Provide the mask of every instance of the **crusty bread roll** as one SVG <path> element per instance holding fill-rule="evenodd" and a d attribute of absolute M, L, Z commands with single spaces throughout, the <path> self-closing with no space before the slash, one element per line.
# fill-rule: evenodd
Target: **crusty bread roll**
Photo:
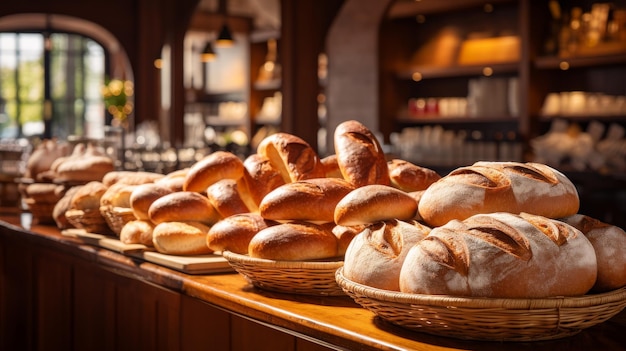
<path fill-rule="evenodd" d="M 57 179 L 60 181 L 77 182 L 102 181 L 105 175 L 114 170 L 114 164 L 112 159 L 106 155 L 102 149 L 89 142 L 83 152 L 75 153 L 66 158 L 60 163 L 56 169 Z"/>
<path fill-rule="evenodd" d="M 156 179 L 154 183 L 168 188 L 173 191 L 183 191 L 185 181 L 189 168 L 185 168 L 178 170 L 174 171 L 167 174 L 164 177 L 157 180 Z"/>
<path fill-rule="evenodd" d="M 54 221 L 59 229 L 66 229 L 74 226 L 66 219 L 65 213 L 70 207 L 71 202 L 73 197 L 77 191 L 81 186 L 73 186 L 66 190 L 63 196 L 54 206 L 52 216 Z"/>
<path fill-rule="evenodd" d="M 138 185 L 125 184 L 127 183 L 119 182 L 108 187 L 100 199 L 100 206 L 113 207 L 118 207 L 131 208 L 130 202 L 130 198 L 132 193 L 137 186 Z"/>
<path fill-rule="evenodd" d="M 433 170 L 419 166 L 407 161 L 399 159 L 393 159 L 388 161 L 388 166 L 391 185 L 406 192 L 421 191 L 427 188 L 442 177 L 438 173 Z"/>
<path fill-rule="evenodd" d="M 597 265 L 594 250 L 588 239 L 577 229 L 560 221 L 529 214 L 516 215 L 504 212 L 475 215 L 463 221 L 454 220 L 441 227 L 434 228 L 428 236 L 411 248 L 400 271 L 400 290 L 407 293 L 502 298 L 543 298 L 555 296 L 579 296 L 588 292 L 596 281 Z"/>
<path fill-rule="evenodd" d="M 122 228 L 120 234 L 120 241 L 125 244 L 141 244 L 150 247 L 154 247 L 153 240 L 153 232 L 155 225 L 151 221 L 147 220 L 133 220 L 126 223 Z"/>
<path fill-rule="evenodd" d="M 170 193 L 156 199 L 150 206 L 148 212 L 149 219 L 155 224 L 159 224 L 165 222 L 184 222 L 188 221 L 199 222 L 207 225 L 211 225 L 215 223 L 221 218 L 216 210 L 205 195 L 191 191 L 184 191 Z"/>
<path fill-rule="evenodd" d="M 322 166 L 324 167 L 325 177 L 330 178 L 342 178 L 343 180 L 343 175 L 340 170 L 336 154 L 331 154 L 321 159 Z"/>
<path fill-rule="evenodd" d="M 174 222 L 163 222 L 156 225 L 153 230 L 153 243 L 156 250 L 161 253 L 173 255 L 196 255 L 209 254 L 213 252 L 207 245 L 206 238 L 209 228 L 207 225 L 197 222 Z"/>
<path fill-rule="evenodd" d="M 470 166 L 456 169 L 426 189 L 419 203 L 419 212 L 424 221 L 431 226 L 441 226 L 453 219 L 463 220 L 475 214 L 497 212 L 508 212 L 516 214 L 526 212 L 552 218 L 561 218 L 577 213 L 579 206 L 579 198 L 576 188 L 570 180 L 560 172 L 546 165 L 535 163 L 497 162 L 478 162 Z"/>
<path fill-rule="evenodd" d="M 389 220 L 375 223 L 366 227 L 353 239 L 345 253 L 343 272 L 346 278 L 361 284 L 387 290 L 399 291 L 399 280 L 400 270 L 411 247 L 428 235 L 431 229 L 414 221 L 407 222 L 396 220 Z"/>
<path fill-rule="evenodd" d="M 207 241 L 208 247 L 215 251 L 228 251 L 240 254 L 248 254 L 248 248 L 250 241 L 259 231 L 277 223 L 273 221 L 265 219 L 257 213 L 241 213 L 224 218 L 212 226 L 208 232 Z"/>
<path fill-rule="evenodd" d="M 374 184 L 390 185 L 389 173 L 387 163 L 384 152 L 374 134 L 365 126 L 359 122 L 354 120 L 351 120 L 340 123 L 335 130 L 334 137 L 334 146 L 339 168 L 344 178 L 356 187 Z"/>
<path fill-rule="evenodd" d="M 155 181 L 164 177 L 164 175 L 159 173 L 143 171 L 111 171 L 104 175 L 101 182 L 107 186 L 110 186 L 116 183 L 122 183 L 132 185 L 136 185 L 155 182 Z"/>
<path fill-rule="evenodd" d="M 337 238 L 332 232 L 332 226 L 328 225 L 319 225 L 307 222 L 297 221 L 270 226 L 258 232 L 250 241 L 248 251 L 250 257 L 268 259 L 280 261 L 301 261 L 332 258 L 337 257 Z"/>
<path fill-rule="evenodd" d="M 221 218 L 225 218 L 237 214 L 251 212 L 242 198 L 239 190 L 238 181 L 231 179 L 222 179 L 209 186 L 207 190 L 207 196 L 211 204 L 219 214 Z"/>
<path fill-rule="evenodd" d="M 414 198 L 405 192 L 390 186 L 375 184 L 358 187 L 349 193 L 337 203 L 334 213 L 334 220 L 336 224 L 345 226 L 364 225 L 391 219 L 408 220 L 415 218 L 417 207 L 417 203 Z"/>
<path fill-rule="evenodd" d="M 247 193 L 245 196 L 249 196 L 251 200 L 252 204 L 248 203 L 248 207 L 257 209 L 263 198 L 271 191 L 285 183 L 279 170 L 273 167 L 269 159 L 268 158 L 257 153 L 253 153 L 244 160 L 244 172 L 243 179 L 246 185 Z"/>
<path fill-rule="evenodd" d="M 595 284 L 592 289 L 595 292 L 604 292 L 620 288 L 626 285 L 626 231 L 616 226 L 601 221 L 592 217 L 580 214 L 576 214 L 565 218 L 559 219 L 579 230 L 588 238 L 594 248 L 596 254 L 598 269 L 597 278 Z"/>
<path fill-rule="evenodd" d="M 324 177 L 325 173 L 319 157 L 316 151 L 304 140 L 294 135 L 280 132 L 264 138 L 257 148 L 257 153 L 269 159 L 272 167 L 278 170 L 286 183 L 307 179 Z"/>
<path fill-rule="evenodd" d="M 279 221 L 294 220 L 302 220 L 314 222 L 334 222 L 334 212 L 338 202 L 354 189 L 352 185 L 343 179 L 335 178 L 314 178 L 285 184 L 275 189 L 264 197 L 259 207 L 260 214 L 265 218 Z"/>
<path fill-rule="evenodd" d="M 74 195 L 70 204 L 70 209 L 87 210 L 95 210 L 99 211 L 101 198 L 108 188 L 104 184 L 99 181 L 91 181 L 81 186 Z"/>
<path fill-rule="evenodd" d="M 172 190 L 161 184 L 153 183 L 149 183 L 145 184 L 142 184 L 135 187 L 132 192 L 129 199 L 131 207 L 134 213 L 136 218 L 144 220 L 149 220 L 149 208 L 156 199 L 173 192 Z"/>
<path fill-rule="evenodd" d="M 333 235 L 334 233 L 338 240 L 338 256 L 344 256 L 348 247 L 352 241 L 366 226 L 347 226 L 335 225 L 332 229 Z"/>
<path fill-rule="evenodd" d="M 183 190 L 204 193 L 210 185 L 222 179 L 238 179 L 242 177 L 243 173 L 243 163 L 241 159 L 231 152 L 225 151 L 215 151 L 193 164 L 187 172 L 183 186 Z"/>
<path fill-rule="evenodd" d="M 419 203 L 423 194 L 425 191 L 426 190 L 422 190 L 420 191 L 413 191 L 408 193 L 409 197 L 410 195 L 416 202 L 419 210 Z M 423 222 L 423 219 L 420 214 L 418 209 L 415 214 L 414 219 L 418 221 Z"/>

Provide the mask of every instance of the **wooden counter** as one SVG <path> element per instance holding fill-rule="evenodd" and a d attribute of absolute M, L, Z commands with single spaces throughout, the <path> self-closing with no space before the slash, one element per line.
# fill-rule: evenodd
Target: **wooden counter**
<path fill-rule="evenodd" d="M 90 246 L 61 235 L 58 229 L 50 226 L 34 226 L 28 230 L 21 228 L 17 215 L 0 216 L 0 350 L 208 350 L 368 350 L 372 349 L 393 350 L 600 350 L 624 349 L 624 332 L 626 328 L 626 311 L 612 319 L 569 338 L 551 341 L 520 343 L 480 342 L 459 340 L 408 331 L 382 321 L 347 297 L 310 297 L 268 292 L 254 287 L 238 274 L 188 275 L 107 250 Z"/>

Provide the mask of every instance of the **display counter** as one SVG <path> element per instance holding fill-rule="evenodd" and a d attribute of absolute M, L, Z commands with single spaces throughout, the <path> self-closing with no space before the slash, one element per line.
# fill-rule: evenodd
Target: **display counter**
<path fill-rule="evenodd" d="M 521 350 L 607 350 L 624 349 L 625 311 L 605 322 L 564 339 L 522 343 L 469 341 L 436 336 L 405 330 L 382 321 L 347 297 L 317 297 L 270 292 L 256 288 L 237 273 L 202 275 L 189 275 L 105 249 L 87 245 L 73 238 L 62 235 L 56 227 L 34 225 L 26 230 L 21 224 L 19 214 L 0 215 L 0 349 L 5 350 L 324 350 Z"/>

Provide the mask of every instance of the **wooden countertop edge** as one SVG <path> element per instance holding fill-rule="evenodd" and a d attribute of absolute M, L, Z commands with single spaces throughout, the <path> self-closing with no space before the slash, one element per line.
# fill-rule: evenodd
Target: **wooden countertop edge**
<path fill-rule="evenodd" d="M 20 234 L 26 234 L 29 241 L 59 250 L 116 271 L 120 274 L 141 279 L 201 300 L 227 311 L 314 341 L 347 349 L 404 350 L 408 349 L 429 351 L 466 349 L 483 350 L 500 350 L 504 345 L 511 350 L 525 350 L 529 347 L 539 350 L 559 348 L 561 344 L 559 340 L 534 343 L 510 343 L 467 341 L 413 332 L 379 321 L 371 312 L 360 307 L 348 297 L 327 297 L 303 296 L 265 291 L 253 286 L 237 273 L 202 275 L 189 275 L 105 249 L 87 245 L 73 238 L 61 235 L 59 230 L 52 226 L 33 226 L 29 231 L 17 225 L 19 219 L 0 215 L 0 225 Z M 622 312 L 612 321 L 605 322 L 609 331 L 618 330 L 626 324 L 626 313 Z M 579 338 L 574 336 L 562 341 L 562 345 L 573 345 L 577 340 L 588 340 L 584 330 Z M 604 342 L 607 336 L 599 332 L 599 336 Z"/>

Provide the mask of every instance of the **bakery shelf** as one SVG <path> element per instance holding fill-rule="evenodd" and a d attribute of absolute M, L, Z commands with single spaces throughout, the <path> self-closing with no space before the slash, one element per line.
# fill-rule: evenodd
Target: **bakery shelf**
<path fill-rule="evenodd" d="M 576 68 L 613 65 L 623 65 L 626 60 L 626 51 L 624 53 L 612 55 L 594 56 L 573 56 L 569 57 L 553 56 L 544 56 L 536 58 L 534 62 L 535 67 L 539 69 L 561 69 L 561 63 L 566 62 L 569 68 Z"/>
<path fill-rule="evenodd" d="M 512 63 L 497 63 L 491 64 L 487 63 L 479 65 L 469 65 L 447 66 L 438 67 L 432 66 L 414 66 L 396 71 L 396 77 L 399 79 L 412 80 L 415 73 L 417 72 L 421 75 L 421 79 L 434 79 L 441 78 L 462 77 L 485 76 L 485 69 L 490 69 L 491 71 L 490 75 L 498 75 L 513 74 L 517 73 L 519 65 L 516 61 Z"/>

